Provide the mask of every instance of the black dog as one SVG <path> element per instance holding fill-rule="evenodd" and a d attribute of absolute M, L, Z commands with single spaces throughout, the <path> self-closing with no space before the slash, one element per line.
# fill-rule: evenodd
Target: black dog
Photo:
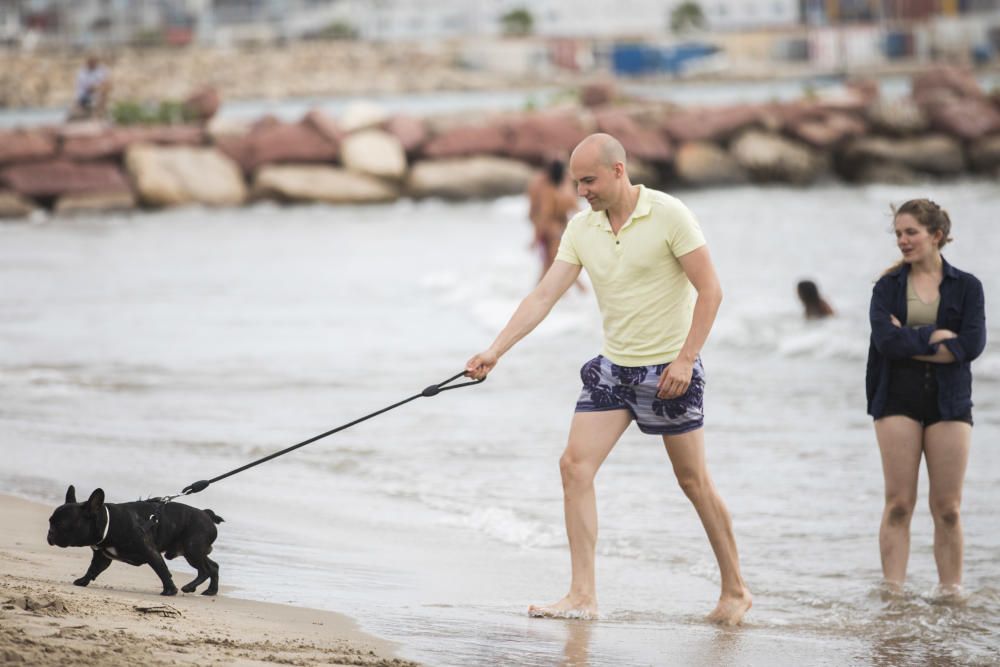
<path fill-rule="evenodd" d="M 208 578 L 211 583 L 202 595 L 215 595 L 218 590 L 218 565 L 208 557 L 217 534 L 216 525 L 224 520 L 209 509 L 203 510 L 175 502 L 161 502 L 156 499 L 116 504 L 106 503 L 103 489 L 97 488 L 85 503 L 76 502 L 75 489 L 70 485 L 63 505 L 57 508 L 49 519 L 48 543 L 59 547 L 90 546 L 93 550 L 93 557 L 86 574 L 72 583 L 85 587 L 110 565 L 114 559 L 136 566 L 149 563 L 163 583 L 162 595 L 177 595 L 177 589 L 160 553 L 170 559 L 182 554 L 189 564 L 197 570 L 199 576 L 181 588 L 184 592 L 191 593 Z"/>

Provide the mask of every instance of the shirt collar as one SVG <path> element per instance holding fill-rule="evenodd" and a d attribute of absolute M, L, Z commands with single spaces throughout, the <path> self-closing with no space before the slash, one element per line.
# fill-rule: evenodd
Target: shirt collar
<path fill-rule="evenodd" d="M 646 186 L 639 184 L 639 193 L 634 211 L 629 219 L 622 228 L 623 229 L 631 224 L 631 221 L 640 219 L 649 215 L 651 211 L 651 197 Z M 612 231 L 609 219 L 605 211 L 595 211 L 591 210 L 588 215 L 590 224 L 600 227 L 608 231 Z"/>
<path fill-rule="evenodd" d="M 890 275 L 896 276 L 898 281 L 904 283 L 909 275 L 911 267 L 910 264 L 903 262 L 901 266 L 891 272 Z M 958 271 L 942 256 L 942 272 L 944 278 L 958 278 Z"/>

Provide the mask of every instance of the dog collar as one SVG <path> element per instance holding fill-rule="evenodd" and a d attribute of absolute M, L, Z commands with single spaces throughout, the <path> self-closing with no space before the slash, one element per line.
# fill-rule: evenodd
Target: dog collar
<path fill-rule="evenodd" d="M 96 550 L 98 545 L 99 545 L 106 540 L 109 531 L 110 523 L 110 514 L 107 505 L 105 505 L 106 518 L 106 522 L 101 539 L 92 547 Z"/>

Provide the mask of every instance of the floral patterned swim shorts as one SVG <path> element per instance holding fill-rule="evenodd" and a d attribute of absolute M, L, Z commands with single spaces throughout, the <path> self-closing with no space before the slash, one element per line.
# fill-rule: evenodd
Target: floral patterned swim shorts
<path fill-rule="evenodd" d="M 705 381 L 705 375 L 700 356 L 693 366 L 691 383 L 686 393 L 674 399 L 661 399 L 656 396 L 659 379 L 664 370 L 669 364 L 633 367 L 620 366 L 600 355 L 584 364 L 580 371 L 583 389 L 576 405 L 576 412 L 595 412 L 625 409 L 629 411 L 643 433 L 659 435 L 678 435 L 701 428 L 704 422 L 703 400 Z"/>

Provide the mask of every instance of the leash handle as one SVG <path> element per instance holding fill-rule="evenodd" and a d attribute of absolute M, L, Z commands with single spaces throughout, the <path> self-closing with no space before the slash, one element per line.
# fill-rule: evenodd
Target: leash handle
<path fill-rule="evenodd" d="M 454 384 L 451 383 L 467 374 L 464 370 L 441 382 L 427 387 L 419 393 L 362 417 L 318 435 L 292 446 L 269 455 L 208 480 L 201 480 L 186 486 L 180 494 L 164 497 L 164 502 L 168 502 L 177 497 L 201 492 L 213 483 L 258 465 L 350 427 L 421 397 L 432 397 L 444 391 L 480 384 L 487 378 Z"/>

